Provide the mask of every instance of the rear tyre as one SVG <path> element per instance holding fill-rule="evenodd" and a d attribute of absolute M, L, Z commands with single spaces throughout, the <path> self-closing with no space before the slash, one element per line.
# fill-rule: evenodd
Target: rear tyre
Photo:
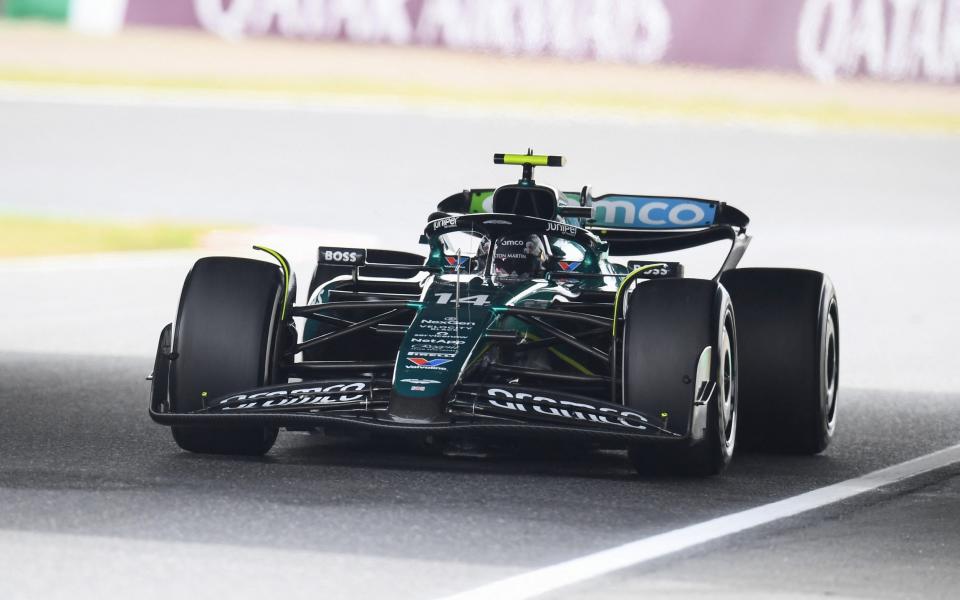
<path fill-rule="evenodd" d="M 836 427 L 839 374 L 839 315 L 836 295 L 830 279 L 822 273 L 808 270 L 751 268 L 733 270 L 724 274 L 721 281 L 728 290 L 737 313 L 741 348 L 741 431 L 746 447 L 762 451 L 805 454 L 816 454 L 827 448 L 835 432 Z"/>
<path fill-rule="evenodd" d="M 270 263 L 248 259 L 213 257 L 199 260 L 187 276 L 179 304 L 173 350 L 175 355 L 170 374 L 170 403 L 172 412 L 185 413 L 205 408 L 207 401 L 233 392 L 257 387 L 271 383 L 275 376 L 277 362 L 275 358 L 285 283 L 279 269 Z M 173 439 L 184 450 L 200 453 L 261 455 L 269 451 L 277 438 L 278 429 L 269 427 L 228 428 L 173 426 Z"/>
<path fill-rule="evenodd" d="M 663 279 L 641 283 L 631 294 L 623 330 L 623 387 L 625 405 L 654 418 L 662 418 L 661 424 L 671 431 L 686 432 L 689 423 L 690 437 L 683 441 L 657 441 L 636 444 L 629 448 L 629 458 L 639 473 L 647 475 L 675 474 L 701 476 L 717 475 L 724 470 L 732 458 L 737 440 L 738 388 L 737 327 L 731 302 L 723 288 L 713 281 L 690 279 Z"/>

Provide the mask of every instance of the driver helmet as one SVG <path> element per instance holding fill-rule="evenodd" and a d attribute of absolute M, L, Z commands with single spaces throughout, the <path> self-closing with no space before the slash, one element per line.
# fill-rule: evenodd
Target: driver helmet
<path fill-rule="evenodd" d="M 506 236 L 498 239 L 493 256 L 493 274 L 499 279 L 524 280 L 544 275 L 547 257 L 543 242 L 538 235 L 523 235 L 521 236 Z"/>

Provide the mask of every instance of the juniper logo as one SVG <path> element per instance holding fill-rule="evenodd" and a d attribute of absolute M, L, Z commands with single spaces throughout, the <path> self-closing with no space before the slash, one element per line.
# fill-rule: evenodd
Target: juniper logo
<path fill-rule="evenodd" d="M 556 222 L 551 221 L 546 224 L 546 232 L 556 232 L 560 233 L 564 235 L 571 235 L 571 236 L 576 234 L 576 227 L 567 224 Z"/>
<path fill-rule="evenodd" d="M 453 227 L 456 227 L 457 223 L 457 217 L 443 217 L 433 222 L 433 228 L 434 230 Z"/>

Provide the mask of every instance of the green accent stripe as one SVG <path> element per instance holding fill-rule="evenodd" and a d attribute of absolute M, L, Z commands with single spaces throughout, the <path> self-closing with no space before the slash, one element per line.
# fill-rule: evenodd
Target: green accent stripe
<path fill-rule="evenodd" d="M 291 270 L 288 261 L 278 252 L 270 248 L 254 245 L 252 249 L 265 252 L 271 255 L 279 262 L 284 274 L 284 292 L 281 316 L 281 321 L 285 320 L 286 310 L 288 301 L 290 286 L 290 276 Z"/>
<path fill-rule="evenodd" d="M 471 191 L 469 213 L 480 213 L 487 212 L 484 207 L 483 204 L 486 199 L 492 196 L 493 192 L 492 189 L 479 192 L 475 191 Z"/>
<path fill-rule="evenodd" d="M 563 166 L 565 162 L 564 158 L 560 156 L 544 155 L 508 154 L 494 154 L 494 160 L 495 164 L 517 165 L 523 165 L 528 164 L 534 166 Z"/>
<path fill-rule="evenodd" d="M 584 374 L 593 376 L 595 374 L 577 361 L 565 354 L 554 348 L 549 348 L 549 351 L 574 368 Z"/>
<path fill-rule="evenodd" d="M 478 362 L 482 359 L 484 354 L 489 350 L 492 345 L 491 343 L 486 343 L 481 350 L 477 353 L 473 360 L 468 363 L 464 371 L 468 371 L 470 369 Z"/>
<path fill-rule="evenodd" d="M 638 268 L 626 276 L 618 288 L 616 293 L 614 306 L 612 330 L 612 336 L 616 338 L 616 329 L 619 316 L 619 309 L 623 291 L 630 282 L 637 276 L 647 270 L 656 267 L 662 267 L 666 266 L 665 263 L 653 263 Z"/>
<path fill-rule="evenodd" d="M 549 347 L 548 350 L 560 359 L 575 369 L 586 375 L 594 375 L 594 373 L 585 366 L 571 357 L 553 347 Z M 528 332 L 526 335 L 535 341 L 542 339 L 535 334 Z"/>
<path fill-rule="evenodd" d="M 531 155 L 509 154 L 505 154 L 503 157 L 503 164 L 512 165 L 517 165 L 530 164 L 536 166 L 546 166 L 548 162 L 548 157 L 541 155 Z"/>
<path fill-rule="evenodd" d="M 0 2 L 6 16 L 12 18 L 37 18 L 63 22 L 68 19 L 70 0 L 6 0 Z"/>

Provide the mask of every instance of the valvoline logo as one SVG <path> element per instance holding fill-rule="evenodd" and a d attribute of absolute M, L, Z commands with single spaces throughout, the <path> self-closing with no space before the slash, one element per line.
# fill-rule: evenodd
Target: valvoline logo
<path fill-rule="evenodd" d="M 577 261 L 558 261 L 558 266 L 564 271 L 575 271 L 583 262 Z"/>
<path fill-rule="evenodd" d="M 440 358 L 432 359 L 428 359 L 421 357 L 410 357 L 406 359 L 415 365 L 420 366 L 436 367 L 452 362 L 452 359 L 444 359 Z"/>
<path fill-rule="evenodd" d="M 455 267 L 458 266 L 458 258 L 454 256 L 447 256 L 446 259 L 447 264 L 451 267 Z M 466 265 L 470 258 L 462 255 L 459 259 L 459 266 L 462 267 Z"/>

